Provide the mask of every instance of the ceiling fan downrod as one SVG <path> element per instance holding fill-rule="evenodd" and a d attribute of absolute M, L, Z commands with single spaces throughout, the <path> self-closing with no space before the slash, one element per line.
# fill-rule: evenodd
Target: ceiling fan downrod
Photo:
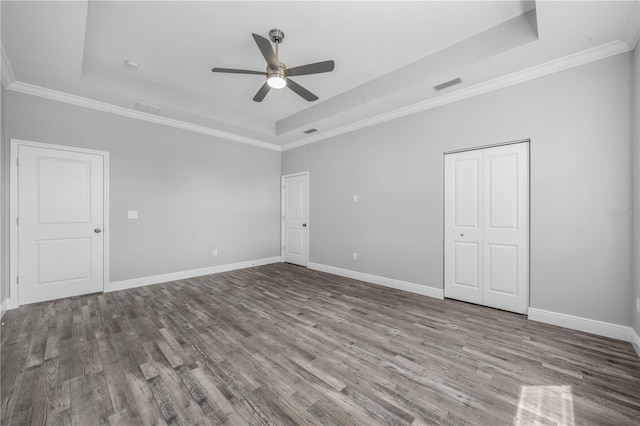
<path fill-rule="evenodd" d="M 279 29 L 276 28 L 269 31 L 269 36 L 271 40 L 275 45 L 275 53 L 276 59 L 279 64 L 279 45 L 283 40 L 285 35 L 283 31 Z"/>

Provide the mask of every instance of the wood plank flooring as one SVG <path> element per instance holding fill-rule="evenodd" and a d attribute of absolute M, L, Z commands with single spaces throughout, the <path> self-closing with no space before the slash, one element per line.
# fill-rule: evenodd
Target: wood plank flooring
<path fill-rule="evenodd" d="M 532 322 L 519 315 L 449 300 L 441 301 L 284 264 L 275 264 L 107 294 L 97 294 L 26 306 L 6 313 L 1 331 L 1 424 L 123 425 L 158 424 L 181 425 L 227 424 L 234 425 L 338 424 L 343 425 L 462 425 L 555 424 L 640 425 L 640 360 L 628 343 Z"/>

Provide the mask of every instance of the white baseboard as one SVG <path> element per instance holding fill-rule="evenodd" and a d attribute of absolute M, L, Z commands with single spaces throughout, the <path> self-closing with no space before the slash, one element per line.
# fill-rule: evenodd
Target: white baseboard
<path fill-rule="evenodd" d="M 184 279 L 230 271 L 240 269 L 280 262 L 282 257 L 278 256 L 276 257 L 266 258 L 216 266 L 176 272 L 152 276 L 142 277 L 133 279 L 111 282 L 107 286 L 104 292 L 109 292 L 134 288 L 149 285 Z"/>
<path fill-rule="evenodd" d="M 441 289 L 409 282 L 383 277 L 359 272 L 335 267 L 316 263 L 308 262 L 308 268 L 310 269 L 354 279 L 382 286 L 388 287 L 426 296 L 439 299 L 444 299 L 444 291 Z"/>
<path fill-rule="evenodd" d="M 628 342 L 632 342 L 632 337 L 633 329 L 630 327 L 581 317 L 544 310 L 536 308 L 528 308 L 528 319 L 531 320 L 558 326 L 602 336 L 616 339 Z"/>

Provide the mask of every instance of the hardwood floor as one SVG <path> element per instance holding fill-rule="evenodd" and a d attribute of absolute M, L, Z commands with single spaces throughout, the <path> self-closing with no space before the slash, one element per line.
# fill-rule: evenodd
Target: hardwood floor
<path fill-rule="evenodd" d="M 408 424 L 493 425 L 512 424 L 587 424 L 610 425 L 640 424 L 640 361 L 630 344 L 534 322 L 519 315 L 449 300 L 441 301 L 284 264 L 276 264 L 118 292 L 85 296 L 26 306 L 6 313 L 1 331 L 1 425 L 44 424 L 183 424 L 345 424 L 349 425 Z"/>

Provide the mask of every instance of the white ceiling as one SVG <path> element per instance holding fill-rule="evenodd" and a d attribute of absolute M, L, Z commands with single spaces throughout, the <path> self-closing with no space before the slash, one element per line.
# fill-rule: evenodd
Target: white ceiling
<path fill-rule="evenodd" d="M 500 1 L 440 2 L 430 1 L 350 2 L 244 2 L 126 1 L 24 2 L 2 1 L 2 45 L 16 81 L 130 109 L 139 101 L 163 107 L 158 116 L 277 145 L 304 141 L 303 130 L 313 127 L 320 129 L 314 138 L 356 122 L 444 96 L 508 75 L 600 46 L 625 43 L 629 50 L 637 40 L 640 23 L 637 1 L 567 2 Z M 271 91 L 261 104 L 251 100 L 265 78 L 260 76 L 211 73 L 212 66 L 264 70 L 265 63 L 251 36 L 253 32 L 267 37 L 270 28 L 281 28 L 286 36 L 280 47 L 280 59 L 289 67 L 331 59 L 337 63 L 332 73 L 292 78 L 321 98 L 310 104 L 287 89 Z M 465 83 L 437 93 L 431 86 L 460 76 Z M 130 70 L 123 64 L 127 58 L 141 64 L 138 70 Z"/>

